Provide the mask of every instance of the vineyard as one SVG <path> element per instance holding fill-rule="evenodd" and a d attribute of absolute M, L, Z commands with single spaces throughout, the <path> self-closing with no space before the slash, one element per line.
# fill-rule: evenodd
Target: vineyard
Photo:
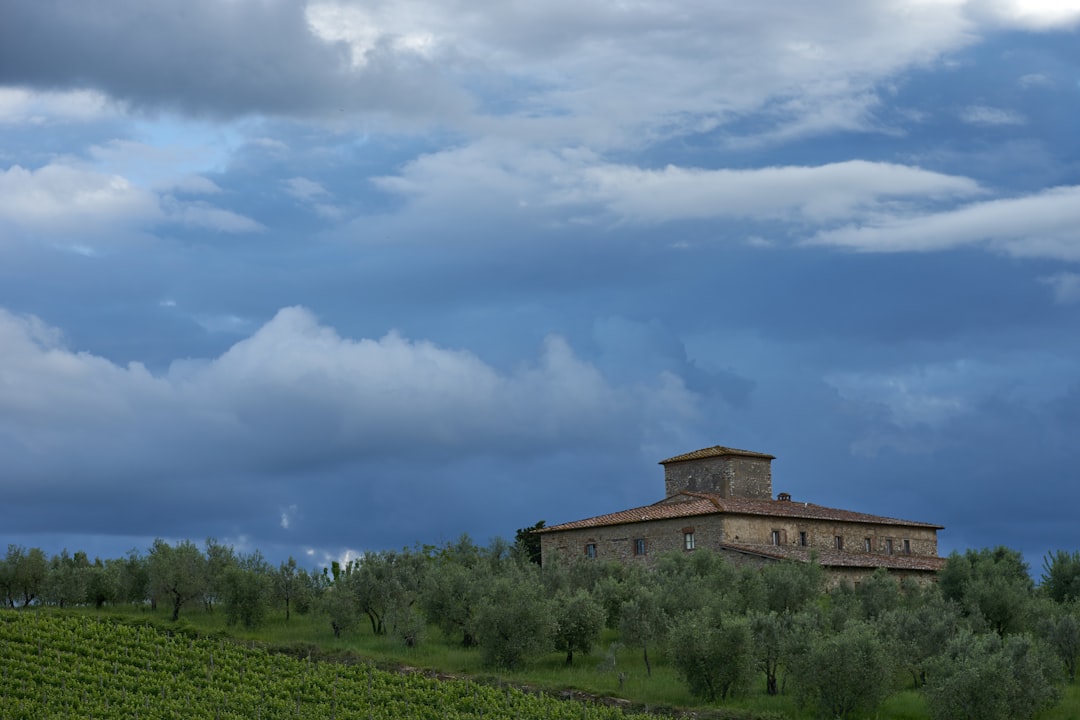
<path fill-rule="evenodd" d="M 76 616 L 45 615 L 31 612 L 0 611 L 0 720 L 44 720 L 50 718 L 123 718 L 127 720 L 190 717 L 223 719 L 280 718 L 322 720 L 438 720 L 519 718 L 523 720 L 656 720 L 656 715 L 631 715 L 604 705 L 569 701 L 461 680 L 439 680 L 421 675 L 384 672 L 367 665 L 312 662 L 237 644 L 227 640 L 170 635 L 149 627 L 127 625 Z"/>

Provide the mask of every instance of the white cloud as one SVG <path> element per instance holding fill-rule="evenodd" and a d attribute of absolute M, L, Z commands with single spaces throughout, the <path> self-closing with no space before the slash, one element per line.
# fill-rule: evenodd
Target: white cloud
<path fill-rule="evenodd" d="M 1052 87 L 1054 84 L 1053 80 L 1047 75 L 1042 73 L 1030 73 L 1020 77 L 1017 82 L 1022 88 L 1027 89 L 1038 87 Z"/>
<path fill-rule="evenodd" d="M 374 180 L 383 189 L 411 197 L 418 212 L 456 213 L 471 207 L 520 213 L 547 209 L 562 219 L 612 217 L 622 221 L 645 222 L 728 217 L 821 222 L 863 214 L 904 201 L 925 203 L 981 193 L 978 183 L 966 177 L 947 175 L 910 166 L 854 160 L 824 165 L 711 170 L 670 166 L 658 170 L 602 163 L 590 152 L 566 149 L 559 152 L 539 152 L 498 142 L 487 141 L 421 157 L 406 166 L 399 175 Z"/>
<path fill-rule="evenodd" d="M 304 202 L 308 202 L 316 199 L 330 197 L 328 191 L 320 184 L 307 178 L 301 177 L 294 177 L 287 180 L 283 181 L 285 192 L 296 199 Z"/>
<path fill-rule="evenodd" d="M 934 251 L 975 244 L 984 244 L 993 249 L 1019 257 L 1037 257 L 1080 262 L 1080 186 L 1065 186 L 1046 190 L 1032 195 L 973 203 L 950 210 L 928 214 L 884 215 L 865 222 L 818 232 L 808 244 L 832 245 L 867 252 L 901 252 Z"/>
<path fill-rule="evenodd" d="M 981 0 L 967 3 L 971 13 L 981 19 L 988 19 L 1005 25 L 1032 30 L 1051 30 L 1072 27 L 1080 23 L 1080 0 Z"/>
<path fill-rule="evenodd" d="M 102 234 L 109 230 L 126 228 L 154 221 L 162 216 L 155 194 L 131 184 L 125 177 L 61 164 L 50 164 L 34 171 L 17 165 L 0 171 L 0 221 L 5 220 L 25 229 L 48 233 Z"/>
<path fill-rule="evenodd" d="M 1080 302 L 1080 273 L 1070 272 L 1061 272 L 1053 275 L 1042 277 L 1038 280 L 1051 288 L 1056 302 L 1063 304 L 1070 304 Z"/>
<path fill-rule="evenodd" d="M 1026 118 L 1020 113 L 1006 109 L 977 105 L 963 108 L 960 113 L 961 120 L 969 124 L 991 126 L 1021 125 L 1027 122 Z"/>
<path fill-rule="evenodd" d="M 623 166 L 603 166 L 586 169 L 584 195 L 592 195 L 621 217 L 645 221 L 723 217 L 743 217 L 759 219 L 799 219 L 821 222 L 866 212 L 886 202 L 906 197 L 920 200 L 972 195 L 980 191 L 976 181 L 906 166 L 862 161 L 848 161 L 813 167 L 793 166 L 740 170 L 707 170 L 669 166 L 661 170 L 646 170 Z"/>
<path fill-rule="evenodd" d="M 211 206 L 203 202 L 177 204 L 169 210 L 169 216 L 172 221 L 190 226 L 228 233 L 245 233 L 263 231 L 265 227 L 253 219 L 232 211 Z"/>
<path fill-rule="evenodd" d="M 87 122 L 117 114 L 118 111 L 105 95 L 93 90 L 78 90 L 57 92 L 39 91 L 15 87 L 0 87 L 0 125 L 35 125 L 44 126 L 67 122 Z"/>
<path fill-rule="evenodd" d="M 138 363 L 121 366 L 91 354 L 67 349 L 58 331 L 36 320 L 0 311 L 0 386 L 9 389 L 0 395 L 0 442 L 9 468 L 53 474 L 62 466 L 78 476 L 117 473 L 125 477 L 193 471 L 213 467 L 216 472 L 270 472 L 299 463 L 343 462 L 408 449 L 450 449 L 461 452 L 543 447 L 551 443 L 588 442 L 679 418 L 688 422 L 698 418 L 697 398 L 667 373 L 650 385 L 617 386 L 608 382 L 596 368 L 578 358 L 562 338 L 549 337 L 537 359 L 504 374 L 472 354 L 390 334 L 380 339 L 345 340 L 303 308 L 288 308 L 219 357 L 202 361 L 178 361 L 163 375 L 153 375 Z"/>

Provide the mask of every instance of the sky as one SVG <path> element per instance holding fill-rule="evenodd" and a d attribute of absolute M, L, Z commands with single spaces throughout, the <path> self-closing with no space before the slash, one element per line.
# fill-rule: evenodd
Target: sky
<path fill-rule="evenodd" d="M 552 525 L 661 500 L 664 458 L 715 444 L 772 454 L 774 491 L 827 506 L 941 524 L 940 553 L 1005 544 L 1024 553 L 1036 574 L 1047 551 L 1080 549 L 1080 76 L 1080 0 L 772 0 L 548 0 L 106 0 L 0 0 L 0 511 L 0 542 L 116 557 L 161 538 L 219 541 L 316 566 L 348 553 L 504 537 L 541 519 Z"/>

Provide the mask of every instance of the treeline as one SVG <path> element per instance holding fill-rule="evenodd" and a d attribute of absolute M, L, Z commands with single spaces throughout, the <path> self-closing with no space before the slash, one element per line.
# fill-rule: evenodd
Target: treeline
<path fill-rule="evenodd" d="M 274 567 L 257 552 L 246 556 L 210 539 L 203 549 L 188 541 L 171 545 L 158 539 L 144 556 L 134 550 L 122 559 L 89 562 L 84 553 L 47 557 L 39 550 L 10 546 L 0 569 L 0 591 L 10 607 L 145 604 L 165 606 L 174 619 L 190 608 L 224 612 L 229 622 L 257 627 L 276 606 L 288 619 L 293 612 L 320 614 L 338 637 L 365 628 L 410 646 L 433 641 L 428 628 L 455 643 L 474 648 L 491 667 L 516 668 L 557 649 L 568 663 L 593 649 L 605 627 L 615 632 L 623 646 L 634 650 L 648 675 L 658 661 L 674 669 L 693 693 L 713 702 L 759 687 L 769 694 L 786 694 L 825 717 L 847 718 L 873 713 L 883 699 L 898 689 L 913 687 L 924 693 L 933 718 L 1028 718 L 1059 700 L 1064 682 L 1075 678 L 1080 649 L 1080 553 L 1059 552 L 1046 556 L 1041 584 L 1036 588 L 1020 553 L 1003 547 L 952 554 L 936 583 L 923 586 L 878 572 L 858 584 L 826 589 L 824 570 L 816 564 L 777 563 L 758 568 L 735 567 L 707 549 L 659 556 L 652 567 L 591 560 L 539 567 L 519 534 L 519 544 L 496 540 L 482 548 L 466 537 L 445 546 L 366 554 L 349 563 L 310 573 L 291 559 Z"/>

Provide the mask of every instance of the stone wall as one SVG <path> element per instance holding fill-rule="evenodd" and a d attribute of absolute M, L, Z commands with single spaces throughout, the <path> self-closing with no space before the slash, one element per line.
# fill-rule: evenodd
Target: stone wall
<path fill-rule="evenodd" d="M 723 521 L 719 515 L 713 516 L 701 516 L 650 521 L 619 525 L 541 533 L 542 562 L 546 564 L 557 555 L 570 560 L 587 556 L 587 546 L 594 545 L 596 559 L 649 563 L 662 553 L 673 551 L 685 551 L 685 536 L 687 532 L 693 533 L 695 547 L 718 548 L 723 540 Z M 637 554 L 635 545 L 637 540 L 645 540 L 645 554 Z"/>
<path fill-rule="evenodd" d="M 726 497 L 742 497 L 772 500 L 771 459 L 728 455 L 671 463 L 664 466 L 666 494 L 667 498 L 684 491 L 713 492 Z"/>
<path fill-rule="evenodd" d="M 542 562 L 546 562 L 557 554 L 567 558 L 585 557 L 591 544 L 597 559 L 648 562 L 658 554 L 674 550 L 685 551 L 685 533 L 694 533 L 694 547 L 718 550 L 723 543 L 754 545 L 772 545 L 774 530 L 781 545 L 800 545 L 805 532 L 806 547 L 836 548 L 836 536 L 843 537 L 843 551 L 854 553 L 866 553 L 865 543 L 870 540 L 870 554 L 887 555 L 888 541 L 892 541 L 892 555 L 937 556 L 936 531 L 931 528 L 867 524 L 753 515 L 715 514 L 541 533 Z M 645 540 L 644 554 L 637 553 L 636 540 Z M 905 540 L 910 551 L 905 553 Z"/>

